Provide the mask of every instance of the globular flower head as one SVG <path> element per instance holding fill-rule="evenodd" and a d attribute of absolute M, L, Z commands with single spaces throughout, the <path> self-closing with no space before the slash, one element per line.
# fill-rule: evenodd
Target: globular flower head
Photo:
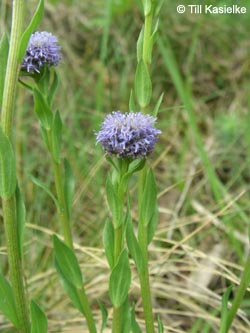
<path fill-rule="evenodd" d="M 115 156 L 119 158 L 124 158 L 141 159 L 149 155 L 153 150 L 161 131 L 155 128 L 154 125 L 157 118 L 147 115 L 145 115 L 140 112 L 134 113 L 135 112 L 123 113 L 116 111 L 106 116 L 100 131 L 96 134 L 97 138 L 97 142 L 101 144 L 103 148 L 108 155 Z"/>
<path fill-rule="evenodd" d="M 61 51 L 60 53 L 61 47 L 56 43 L 58 42 L 57 37 L 48 32 L 45 31 L 41 32 L 36 32 L 31 35 L 21 67 L 21 69 L 29 73 L 35 72 L 40 73 L 40 68 L 46 65 L 51 66 L 56 66 L 61 58 Z"/>

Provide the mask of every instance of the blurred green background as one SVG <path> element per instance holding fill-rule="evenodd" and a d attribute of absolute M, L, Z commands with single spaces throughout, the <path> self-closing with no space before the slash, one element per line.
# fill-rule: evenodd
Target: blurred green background
<path fill-rule="evenodd" d="M 150 270 L 155 314 L 160 316 L 167 332 L 218 333 L 220 298 L 227 286 L 238 283 L 248 245 L 247 233 L 250 208 L 249 184 L 250 180 L 250 38 L 250 1 L 206 1 L 206 4 L 227 5 L 237 4 L 247 6 L 247 15 L 203 15 L 177 14 L 176 5 L 205 4 L 205 1 L 177 1 L 165 0 L 161 9 L 158 38 L 153 53 L 151 72 L 153 87 L 152 110 L 162 91 L 164 97 L 157 124 L 162 133 L 154 154 L 149 159 L 149 163 L 155 168 L 159 191 L 160 220 L 155 240 L 150 247 Z M 57 36 L 62 47 L 63 59 L 57 69 L 60 79 L 54 107 L 59 110 L 64 121 L 63 142 L 63 152 L 70 162 L 76 178 L 76 190 L 73 215 L 73 232 L 84 277 L 97 321 L 101 320 L 97 297 L 110 307 L 108 295 L 108 268 L 102 247 L 102 229 L 108 213 L 104 187 L 108 167 L 100 147 L 95 144 L 95 133 L 99 128 L 104 115 L 114 110 L 128 111 L 128 100 L 133 83 L 136 64 L 136 43 L 143 21 L 141 2 L 137 0 L 94 0 L 90 1 L 72 0 L 46 0 L 45 5 L 45 17 L 39 30 L 49 31 Z M 47 153 L 43 146 L 39 130 L 39 125 L 33 110 L 32 96 L 20 86 L 17 98 L 15 120 L 16 151 L 19 177 L 27 208 L 27 228 L 25 248 L 25 268 L 29 293 L 43 307 L 49 318 L 49 332 L 87 332 L 84 320 L 73 307 L 59 284 L 53 265 L 51 234 L 58 231 L 55 210 L 50 198 L 32 183 L 30 174 L 53 187 L 52 174 Z M 247 294 L 239 316 L 234 324 L 236 333 L 249 332 L 250 295 Z M 9 31 L 11 8 L 11 1 L 0 0 L 0 31 Z M 139 296 L 139 283 L 134 273 L 131 289 L 131 301 L 135 302 L 137 315 L 143 328 L 142 306 Z M 6 250 L 1 222 L 1 269 L 7 273 Z M 27 1 L 27 23 L 34 11 L 37 1 Z M 0 316 L 0 332 L 13 332 L 4 318 Z M 133 213 L 136 224 L 136 200 Z M 137 187 L 131 183 L 134 193 Z"/>

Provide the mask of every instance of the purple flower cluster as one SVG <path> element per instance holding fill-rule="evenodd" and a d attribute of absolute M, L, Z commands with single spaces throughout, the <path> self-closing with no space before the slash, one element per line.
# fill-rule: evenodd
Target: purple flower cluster
<path fill-rule="evenodd" d="M 155 128 L 154 124 L 157 119 L 149 115 L 145 115 L 140 112 L 135 113 L 131 112 L 127 113 L 121 113 L 119 110 L 106 116 L 100 131 L 97 134 L 97 143 L 100 143 L 108 155 L 113 155 L 119 158 L 125 158 L 140 159 L 149 155 L 153 150 L 161 131 Z"/>
<path fill-rule="evenodd" d="M 50 33 L 45 31 L 41 32 L 36 32 L 31 35 L 25 55 L 21 67 L 21 69 L 27 72 L 35 72 L 40 73 L 40 68 L 45 65 L 52 66 L 56 66 L 61 58 L 61 51 L 60 53 L 61 47 L 56 43 L 58 42 L 57 38 Z"/>

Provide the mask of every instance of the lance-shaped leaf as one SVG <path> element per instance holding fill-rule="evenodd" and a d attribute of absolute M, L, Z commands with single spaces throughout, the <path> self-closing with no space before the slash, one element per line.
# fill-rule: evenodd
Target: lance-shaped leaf
<path fill-rule="evenodd" d="M 34 108 L 37 115 L 42 125 L 45 129 L 50 130 L 52 125 L 53 115 L 47 102 L 45 97 L 42 94 L 42 93 L 36 88 L 33 89 L 34 101 L 35 106 Z"/>
<path fill-rule="evenodd" d="M 105 251 L 106 256 L 110 267 L 112 269 L 114 265 L 114 230 L 112 222 L 108 219 L 107 219 L 104 227 L 103 234 L 103 243 Z"/>
<path fill-rule="evenodd" d="M 158 224 L 159 216 L 158 204 L 156 200 L 155 204 L 155 208 L 150 220 L 147 226 L 147 239 L 149 245 L 153 238 Z"/>
<path fill-rule="evenodd" d="M 144 30 L 144 26 L 143 26 L 140 32 L 137 42 L 137 62 L 139 63 L 143 56 L 143 40 Z"/>
<path fill-rule="evenodd" d="M 23 199 L 20 191 L 18 185 L 16 187 L 15 198 L 16 196 L 16 212 L 17 226 L 19 242 L 19 249 L 20 255 L 22 255 L 23 247 L 23 242 L 25 229 L 26 215 L 26 211 Z"/>
<path fill-rule="evenodd" d="M 2 127 L 0 127 L 0 196 L 3 198 L 7 199 L 11 197 L 14 193 L 16 188 L 16 182 L 15 161 L 14 154 L 12 146 L 9 140 L 2 130 Z"/>
<path fill-rule="evenodd" d="M 58 263 L 56 259 L 55 261 L 55 267 L 57 271 L 59 278 L 61 284 L 63 288 L 64 289 L 74 305 L 83 315 L 84 313 L 84 311 L 79 298 L 77 288 L 66 279 L 61 269 L 60 268 Z"/>
<path fill-rule="evenodd" d="M 44 0 L 40 0 L 38 4 L 37 8 L 34 14 L 30 23 L 27 28 L 24 32 L 21 38 L 20 46 L 19 51 L 18 58 L 21 62 L 24 57 L 27 47 L 31 34 L 34 32 L 42 20 L 42 19 L 44 12 Z"/>
<path fill-rule="evenodd" d="M 155 117 L 157 117 L 159 110 L 160 107 L 164 96 L 164 93 L 162 93 L 159 98 L 154 108 L 152 115 Z"/>
<path fill-rule="evenodd" d="M 47 333 L 47 320 L 46 316 L 42 310 L 38 305 L 37 303 L 32 300 L 30 304 L 31 325 L 31 333 Z"/>
<path fill-rule="evenodd" d="M 53 71 L 54 75 L 52 83 L 49 89 L 48 100 L 49 105 L 51 106 L 53 101 L 53 98 L 57 88 L 59 80 L 58 81 L 58 76 L 55 70 Z"/>
<path fill-rule="evenodd" d="M 109 205 L 109 207 L 112 213 L 113 219 L 114 228 L 118 228 L 122 223 L 123 220 L 122 203 L 116 191 L 115 192 L 115 187 L 114 187 L 110 178 L 110 176 L 107 177 L 106 188 L 106 192 L 107 198 Z"/>
<path fill-rule="evenodd" d="M 164 333 L 164 327 L 162 322 L 159 316 L 158 317 L 158 333 Z"/>
<path fill-rule="evenodd" d="M 75 288 L 79 289 L 81 288 L 83 283 L 82 280 L 82 276 L 79 264 L 76 257 L 75 253 L 62 241 L 61 241 L 55 234 L 53 238 L 54 244 L 54 252 L 56 261 L 59 268 L 62 274 L 63 278 L 70 282 Z"/>
<path fill-rule="evenodd" d="M 230 295 L 232 290 L 232 286 L 229 286 L 226 290 L 222 297 L 221 310 L 221 318 L 220 329 L 220 333 L 227 333 L 228 329 L 227 323 L 228 319 L 228 303 Z"/>
<path fill-rule="evenodd" d="M 127 218 L 126 235 L 127 243 L 129 251 L 134 261 L 136 266 L 139 273 L 139 274 L 143 274 L 144 271 L 143 258 L 142 254 L 141 249 L 137 240 L 134 234 L 131 217 L 128 220 Z"/>
<path fill-rule="evenodd" d="M 152 217 L 155 213 L 155 209 L 157 198 L 157 189 L 154 175 L 152 169 L 149 169 L 147 173 L 146 179 L 141 202 L 139 221 L 145 225 L 148 225 Z"/>
<path fill-rule="evenodd" d="M 133 112 L 136 112 L 136 105 L 135 103 L 133 90 L 132 89 L 130 93 L 129 104 L 129 110 Z"/>
<path fill-rule="evenodd" d="M 142 0 L 143 4 L 144 14 L 145 16 L 149 15 L 150 12 L 152 7 L 152 0 Z"/>
<path fill-rule="evenodd" d="M 65 159 L 64 162 L 64 190 L 65 198 L 68 214 L 70 217 L 72 208 L 74 195 L 75 185 L 75 181 L 73 173 L 70 165 L 67 159 Z"/>
<path fill-rule="evenodd" d="M 114 307 L 120 307 L 125 301 L 127 297 L 129 288 L 131 281 L 131 274 L 128 256 L 127 251 L 124 249 L 119 257 L 118 261 L 116 265 L 112 270 L 109 282 L 109 288 L 110 298 Z"/>
<path fill-rule="evenodd" d="M 11 287 L 7 280 L 0 274 L 0 310 L 12 323 L 16 328 L 19 328 L 19 323 L 16 309 L 15 304 L 13 292 Z"/>
<path fill-rule="evenodd" d="M 99 299 L 98 302 L 101 312 L 102 316 L 102 318 L 101 333 L 103 333 L 104 329 L 106 328 L 108 316 L 108 312 L 106 307 Z"/>
<path fill-rule="evenodd" d="M 58 164 L 60 161 L 61 148 L 62 138 L 62 123 L 59 111 L 56 111 L 52 124 L 51 132 L 52 136 L 52 154 L 54 159 Z"/>
<path fill-rule="evenodd" d="M 143 60 L 140 60 L 137 66 L 135 77 L 135 91 L 138 102 L 141 108 L 143 108 L 147 106 L 150 102 L 152 94 L 152 85 L 150 75 L 146 65 L 145 64 Z"/>
<path fill-rule="evenodd" d="M 6 70 L 8 54 L 9 46 L 8 38 L 6 34 L 4 33 L 0 41 L 0 60 L 1 58 L 0 67 L 0 107 L 1 109 L 4 86 Z"/>
<path fill-rule="evenodd" d="M 121 333 L 130 333 L 131 331 L 131 317 L 130 308 L 128 300 L 128 296 L 125 301 L 122 305 L 121 311 L 122 315 L 121 322 Z"/>
<path fill-rule="evenodd" d="M 131 309 L 131 327 L 132 333 L 142 333 L 142 331 L 136 320 L 135 311 L 135 304 L 134 304 Z"/>

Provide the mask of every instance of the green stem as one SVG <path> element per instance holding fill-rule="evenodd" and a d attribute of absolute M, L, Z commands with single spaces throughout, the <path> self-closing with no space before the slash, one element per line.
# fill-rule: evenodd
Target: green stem
<path fill-rule="evenodd" d="M 227 319 L 227 323 L 226 332 L 228 332 L 236 315 L 246 291 L 248 286 L 249 286 L 250 280 L 250 251 L 249 253 L 246 262 L 241 281 L 233 301 L 231 309 L 229 311 Z"/>
<path fill-rule="evenodd" d="M 114 234 L 114 260 L 115 266 L 117 263 L 122 249 L 123 243 L 123 235 L 122 224 L 120 227 L 115 229 Z M 114 307 L 113 312 L 113 316 L 112 333 L 121 333 L 122 331 L 122 306 L 120 307 Z"/>
<path fill-rule="evenodd" d="M 24 333 L 29 333 L 30 328 L 23 277 L 22 261 L 18 245 L 19 241 L 18 234 L 16 216 L 16 211 L 15 194 L 13 196 L 7 199 L 3 199 L 2 203 L 3 207 L 3 214 L 7 247 L 9 267 L 9 273 L 15 300 L 20 329 Z M 2 126 L 4 134 L 9 138 L 10 142 L 12 138 L 13 117 L 17 83 L 19 68 L 18 55 L 21 36 L 22 32 L 24 12 L 24 0 L 17 0 L 13 1 L 12 22 L 11 30 L 10 45 L 6 71 L 2 107 Z"/>
<path fill-rule="evenodd" d="M 142 220 L 140 224 L 139 222 L 139 228 L 138 239 L 139 243 L 142 253 L 144 267 L 143 272 L 139 274 L 141 289 L 142 302 L 144 311 L 145 322 L 146 326 L 146 333 L 154 333 L 154 322 L 152 306 L 150 286 L 148 266 L 148 253 L 147 226 L 142 223 Z"/>
<path fill-rule="evenodd" d="M 145 64 L 149 67 L 151 62 L 151 51 L 150 42 L 152 26 L 153 14 L 153 10 L 151 9 L 150 13 L 147 15 L 145 17 L 144 33 L 143 40 L 143 60 Z"/>
<path fill-rule="evenodd" d="M 94 320 L 90 306 L 88 300 L 84 287 L 83 287 L 79 290 L 78 291 L 78 296 L 80 300 L 80 302 L 84 311 L 85 316 L 89 330 L 90 333 L 95 333 L 97 332 Z"/>

